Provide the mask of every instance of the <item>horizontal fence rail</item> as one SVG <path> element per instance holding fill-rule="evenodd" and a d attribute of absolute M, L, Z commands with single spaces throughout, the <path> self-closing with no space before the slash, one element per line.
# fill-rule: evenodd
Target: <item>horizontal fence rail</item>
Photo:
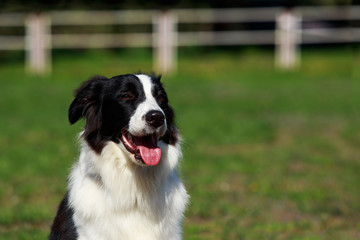
<path fill-rule="evenodd" d="M 128 47 L 152 47 L 152 34 L 146 33 L 125 33 L 123 34 L 56 34 L 52 35 L 52 48 L 57 49 L 88 48 L 105 48 Z"/>
<path fill-rule="evenodd" d="M 190 10 L 186 9 L 174 10 L 174 12 L 178 17 L 180 23 L 227 23 L 250 22 L 255 22 L 274 21 L 277 14 L 283 11 L 283 8 L 275 7 L 271 7 L 267 8 L 246 8 L 224 9 L 198 9 Z"/>
<path fill-rule="evenodd" d="M 91 11 L 52 11 L 39 14 L 13 13 L 0 13 L 0 28 L 24 28 L 25 35 L 10 35 L 4 34 L 0 35 L 0 50 L 27 50 L 28 60 L 37 58 L 29 56 L 51 56 L 37 51 L 48 51 L 55 49 L 138 47 L 153 47 L 157 70 L 166 72 L 175 69 L 174 64 L 165 62 L 176 62 L 176 47 L 198 46 L 257 45 L 277 45 L 277 52 L 286 51 L 297 51 L 299 45 L 304 44 L 347 43 L 360 42 L 360 28 L 352 28 L 348 26 L 339 28 L 323 22 L 336 21 L 360 21 L 360 6 L 352 6 L 340 7 L 328 6 L 326 7 L 302 7 L 294 8 L 291 12 L 279 7 L 262 8 L 208 9 L 178 9 L 165 12 L 156 10 Z M 116 25 L 126 26 L 147 25 L 147 30 L 139 32 L 66 33 L 66 29 L 72 27 L 111 26 Z M 240 30 L 218 31 L 208 30 L 179 31 L 179 27 L 183 24 L 240 24 L 244 25 L 247 30 Z M 273 23 L 274 29 L 248 29 L 248 23 Z M 57 28 L 65 29 L 60 34 L 53 30 Z M 36 29 L 40 27 L 44 27 L 44 30 Z M 39 47 L 40 42 L 45 45 Z M 38 67 L 36 71 L 42 72 Z M 39 21 L 32 24 L 31 21 Z"/>
<path fill-rule="evenodd" d="M 274 39 L 275 34 L 273 30 L 258 30 L 251 33 L 248 31 L 219 31 L 215 32 L 211 31 L 205 32 L 186 32 L 179 34 L 178 39 L 178 46 L 220 46 L 233 45 L 264 44 L 274 44 Z"/>
<path fill-rule="evenodd" d="M 23 13 L 0 13 L 0 27 L 23 27 L 25 23 L 25 20 L 27 16 L 27 14 Z"/>
<path fill-rule="evenodd" d="M 122 10 L 117 11 L 54 11 L 48 12 L 52 20 L 52 25 L 58 26 L 65 25 L 81 25 L 79 26 L 88 25 L 106 25 L 125 24 L 123 25 L 132 24 L 147 24 L 151 23 L 153 16 L 157 15 L 158 11 L 152 10 Z"/>

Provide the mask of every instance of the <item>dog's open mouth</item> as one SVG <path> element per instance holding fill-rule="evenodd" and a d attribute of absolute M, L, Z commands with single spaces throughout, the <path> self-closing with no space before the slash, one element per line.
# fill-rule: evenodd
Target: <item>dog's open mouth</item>
<path fill-rule="evenodd" d="M 124 130 L 123 129 L 121 137 L 121 140 L 125 147 L 130 153 L 134 154 L 136 160 L 140 161 L 144 163 L 149 166 L 153 166 L 158 164 L 160 160 L 161 156 L 161 150 L 157 145 L 157 135 L 155 134 L 138 137 L 138 136 L 131 135 L 128 131 Z"/>

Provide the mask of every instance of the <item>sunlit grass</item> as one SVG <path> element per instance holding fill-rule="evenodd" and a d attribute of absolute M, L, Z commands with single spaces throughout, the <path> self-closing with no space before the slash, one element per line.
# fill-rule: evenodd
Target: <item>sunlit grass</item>
<path fill-rule="evenodd" d="M 274 69 L 272 53 L 255 51 L 203 53 L 199 55 L 179 52 L 178 74 L 162 77 L 176 113 L 176 119 L 184 138 L 184 159 L 181 165 L 181 173 L 191 197 L 184 224 L 184 239 L 358 239 L 360 234 L 360 164 L 359 160 L 360 152 L 360 83 L 355 74 L 353 59 L 346 49 L 334 51 L 303 52 L 301 68 L 291 71 L 281 71 Z M 95 52 L 71 54 L 56 53 L 53 62 L 53 72 L 52 76 L 38 77 L 25 75 L 22 62 L 5 63 L 0 64 L 0 108 L 2 112 L 0 122 L 0 237 L 6 239 L 45 239 L 58 204 L 65 192 L 67 175 L 78 154 L 76 136 L 81 129 L 81 123 L 71 126 L 67 119 L 67 108 L 72 99 L 73 90 L 83 81 L 96 73 L 110 77 L 117 74 L 152 70 L 151 53 L 145 51 L 125 52 Z"/>

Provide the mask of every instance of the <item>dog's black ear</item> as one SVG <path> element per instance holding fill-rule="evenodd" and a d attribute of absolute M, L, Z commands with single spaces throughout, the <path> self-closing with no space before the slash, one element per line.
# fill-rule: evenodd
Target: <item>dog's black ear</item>
<path fill-rule="evenodd" d="M 151 77 L 155 79 L 155 80 L 160 82 L 162 75 L 160 74 L 156 74 L 155 72 L 151 72 L 150 75 Z"/>
<path fill-rule="evenodd" d="M 70 123 L 73 124 L 77 122 L 78 120 L 87 116 L 91 110 L 95 110 L 99 107 L 100 101 L 99 97 L 101 93 L 105 81 L 109 81 L 106 77 L 100 76 L 96 76 L 83 83 L 80 88 L 77 89 L 75 93 L 75 98 L 71 104 L 69 108 L 69 115 L 68 115 Z"/>

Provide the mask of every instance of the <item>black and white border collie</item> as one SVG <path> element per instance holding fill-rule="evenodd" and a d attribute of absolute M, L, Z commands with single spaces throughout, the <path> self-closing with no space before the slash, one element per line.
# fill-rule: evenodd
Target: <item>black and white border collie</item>
<path fill-rule="evenodd" d="M 69 120 L 72 125 L 82 118 L 86 119 L 86 124 L 80 137 L 81 143 L 81 153 L 78 161 L 72 169 L 68 182 L 68 191 L 61 203 L 53 223 L 49 239 L 83 240 L 87 239 L 102 240 L 121 239 L 162 240 L 181 239 L 183 214 L 188 200 L 188 196 L 183 184 L 177 175 L 178 160 L 181 156 L 180 141 L 178 132 L 174 122 L 174 114 L 172 109 L 169 105 L 167 95 L 160 81 L 160 77 L 128 74 L 114 77 L 110 79 L 100 76 L 95 77 L 87 81 L 78 89 L 69 109 Z"/>

